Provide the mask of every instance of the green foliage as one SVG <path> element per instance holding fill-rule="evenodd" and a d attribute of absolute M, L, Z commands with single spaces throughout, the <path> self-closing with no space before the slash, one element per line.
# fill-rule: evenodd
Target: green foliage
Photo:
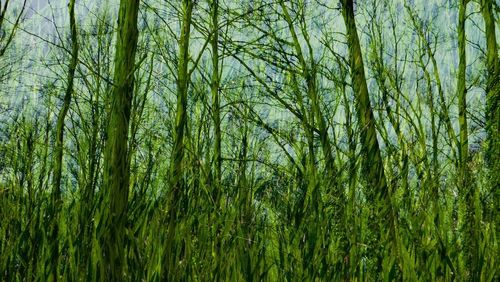
<path fill-rule="evenodd" d="M 106 1 L 97 7 L 86 5 L 93 1 L 75 0 L 73 15 L 64 2 L 61 9 L 47 4 L 46 10 L 53 15 L 55 36 L 37 34 L 30 22 L 35 16 L 26 12 L 26 20 L 8 9 L 5 14 L 12 24 L 0 23 L 0 30 L 16 35 L 8 44 L 1 38 L 0 46 L 10 47 L 0 54 L 0 63 L 19 62 L 19 69 L 2 78 L 0 106 L 0 281 L 448 281 L 498 281 L 498 178 L 498 134 L 496 102 L 499 62 L 494 22 L 498 15 L 489 1 L 433 1 L 424 7 L 415 1 L 323 1 L 136 0 Z M 40 43 L 24 55 L 38 64 L 26 63 L 20 48 L 27 38 Z M 456 30 L 446 33 L 439 24 L 448 14 Z M 116 26 L 115 12 L 119 12 L 120 26 Z M 72 16 L 56 16 L 58 10 Z M 14 100 L 13 96 L 31 98 Z"/>

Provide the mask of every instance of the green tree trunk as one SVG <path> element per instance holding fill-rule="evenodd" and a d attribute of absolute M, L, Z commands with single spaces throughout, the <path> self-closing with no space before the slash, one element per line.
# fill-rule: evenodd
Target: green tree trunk
<path fill-rule="evenodd" d="M 0 1 L 0 29 L 2 32 L 0 38 L 0 57 L 4 57 L 5 53 L 13 41 L 15 35 L 23 17 L 25 10 L 27 6 L 28 0 L 23 0 L 21 8 L 13 22 L 10 22 L 7 18 L 7 12 L 10 4 L 10 0 Z M 5 26 L 6 21 L 9 25 L 13 24 L 9 31 Z"/>
<path fill-rule="evenodd" d="M 301 31 L 308 48 L 309 60 L 306 60 L 296 31 L 292 19 L 284 2 L 280 0 L 280 5 L 283 11 L 284 17 L 286 21 L 293 40 L 293 45 L 299 60 L 301 67 L 301 75 L 306 82 L 307 86 L 307 95 L 311 102 L 312 113 L 310 117 L 311 126 L 318 126 L 319 139 L 325 161 L 325 169 L 326 175 L 324 175 L 326 190 L 331 200 L 331 204 L 334 212 L 332 221 L 334 232 L 333 236 L 339 242 L 340 262 L 335 267 L 335 272 L 345 271 L 349 268 L 345 264 L 344 256 L 346 258 L 348 251 L 348 242 L 346 233 L 345 216 L 345 206 L 346 200 L 342 186 L 338 184 L 337 177 L 338 177 L 330 137 L 328 133 L 328 129 L 320 103 L 320 98 L 318 94 L 317 77 L 317 65 L 314 59 L 313 49 L 312 49 L 309 36 L 305 26 L 302 26 Z M 313 191 L 308 191 L 312 196 L 312 202 L 317 216 L 322 213 L 323 205 L 319 190 L 313 185 Z M 297 95 L 300 95 L 300 90 L 297 89 Z M 296 82 L 294 88 L 299 88 Z M 313 160 L 310 166 L 315 166 Z M 304 128 L 306 131 L 311 129 Z"/>
<path fill-rule="evenodd" d="M 214 150 L 215 166 L 214 183 L 215 189 L 220 189 L 221 177 L 221 164 L 222 160 L 221 151 L 221 128 L 220 105 L 220 92 L 219 94 L 220 86 L 219 63 L 219 50 L 218 46 L 219 34 L 218 20 L 219 8 L 219 0 L 212 0 L 211 4 L 212 28 L 211 46 L 212 50 L 212 74 L 211 83 L 212 105 L 212 114 L 213 116 L 215 141 L 213 149 Z M 215 201 L 218 202 L 220 195 L 219 196 L 220 191 L 216 191 L 215 196 Z"/>
<path fill-rule="evenodd" d="M 368 217 L 368 223 L 370 235 L 368 241 L 368 257 L 372 258 L 373 270 L 380 275 L 382 270 L 382 262 L 384 255 L 385 244 L 392 240 L 395 240 L 394 223 L 395 219 L 392 212 L 392 206 L 389 189 L 386 178 L 383 162 L 377 137 L 376 127 L 369 96 L 365 75 L 361 49 L 357 32 L 355 20 L 352 0 L 343 0 L 342 12 L 346 28 L 351 72 L 352 85 L 356 102 L 356 110 L 361 130 L 360 135 L 363 158 L 362 170 L 366 180 L 367 185 L 365 195 L 369 203 L 370 213 Z M 387 231 L 389 234 L 389 238 L 384 237 Z"/>
<path fill-rule="evenodd" d="M 459 159 L 462 177 L 462 181 L 467 164 L 468 154 L 468 133 L 467 122 L 466 89 L 466 36 L 465 32 L 466 10 L 467 0 L 460 0 L 459 7 L 459 20 L 457 29 L 458 35 L 458 44 L 459 64 L 457 82 L 457 94 L 458 98 L 460 138 Z"/>
<path fill-rule="evenodd" d="M 215 205 L 214 209 L 218 215 L 220 208 L 220 204 L 222 191 L 221 190 L 222 169 L 221 136 L 220 96 L 219 48 L 219 0 L 211 0 L 210 6 L 211 24 L 211 40 L 210 40 L 212 55 L 212 71 L 211 82 L 212 108 L 212 116 L 214 124 L 214 138 L 215 138 L 213 146 L 214 170 L 213 181 L 211 189 Z M 223 227 L 218 223 L 216 228 L 216 232 L 214 242 L 214 248 L 216 251 L 216 255 L 215 259 L 216 263 L 216 272 L 214 277 L 219 277 L 223 262 L 221 258 L 221 239 L 219 235 Z"/>
<path fill-rule="evenodd" d="M 123 281 L 126 261 L 124 252 L 125 244 L 125 226 L 127 218 L 127 205 L 129 188 L 128 153 L 128 137 L 129 125 L 134 86 L 135 58 L 136 54 L 138 37 L 137 20 L 140 0 L 121 0 L 119 9 L 118 30 L 116 45 L 114 77 L 112 95 L 109 99 L 110 110 L 107 131 L 107 138 L 104 150 L 104 157 L 103 186 L 105 197 L 101 212 L 103 217 L 101 220 L 102 228 L 100 237 L 103 254 L 104 279 L 110 281 Z"/>
<path fill-rule="evenodd" d="M 167 197 L 168 221 L 168 226 L 162 274 L 164 279 L 174 279 L 176 276 L 177 251 L 183 248 L 180 246 L 176 247 L 174 242 L 176 223 L 181 204 L 184 200 L 182 191 L 183 183 L 182 179 L 183 175 L 183 165 L 186 127 L 188 118 L 187 113 L 188 85 L 190 80 L 188 68 L 189 60 L 189 45 L 193 7 L 194 5 L 194 0 L 182 0 L 182 13 L 181 33 L 179 43 L 178 69 L 176 82 L 177 86 L 177 92 L 176 115 L 174 131 L 174 143 L 172 151 L 170 169 L 170 182 L 169 193 Z"/>
<path fill-rule="evenodd" d="M 470 179 L 472 176 L 468 166 L 469 158 L 466 97 L 467 96 L 466 81 L 466 34 L 465 30 L 466 14 L 468 0 L 460 0 L 459 5 L 459 16 L 457 29 L 458 35 L 458 46 L 459 64 L 457 80 L 457 89 L 459 116 L 460 139 L 459 156 L 459 185 L 462 199 L 465 205 L 464 235 L 465 255 L 465 265 L 468 278 L 474 281 L 479 280 L 480 275 L 479 262 L 479 248 L 478 239 L 479 239 L 477 219 L 475 215 L 475 207 L 474 203 L 475 187 L 474 182 Z"/>
<path fill-rule="evenodd" d="M 67 84 L 62 107 L 58 115 L 56 127 L 56 136 L 54 154 L 54 165 L 51 210 L 52 208 L 51 215 L 52 216 L 50 240 L 51 248 L 50 247 L 51 257 L 50 279 L 54 281 L 58 281 L 59 242 L 58 238 L 59 228 L 59 215 L 62 204 L 61 193 L 62 164 L 63 160 L 64 135 L 65 119 L 70 106 L 73 90 L 75 73 L 78 62 L 78 52 L 79 50 L 77 38 L 77 32 L 75 16 L 75 0 L 70 0 L 69 7 L 70 29 L 72 46 L 71 53 L 71 59 L 68 71 Z"/>
<path fill-rule="evenodd" d="M 489 0 L 481 0 L 481 9 L 484 21 L 486 41 L 486 56 L 487 76 L 486 95 L 487 99 L 486 104 L 486 116 L 487 146 L 486 159 L 490 172 L 490 184 L 494 197 L 493 202 L 495 206 L 500 200 L 500 173 L 500 84 L 500 61 L 498 57 L 498 48 L 496 40 L 495 23 L 495 19 L 493 9 L 493 1 Z M 486 216 L 488 221 L 500 222 L 500 214 L 489 210 Z"/>
<path fill-rule="evenodd" d="M 192 12 L 194 3 L 190 0 L 183 0 L 183 15 L 181 31 L 181 35 L 179 43 L 179 49 L 177 81 L 177 95 L 176 114 L 174 138 L 174 144 L 171 161 L 171 181 L 172 187 L 170 187 L 174 194 L 175 194 L 181 183 L 182 169 L 182 163 L 184 155 L 184 138 L 187 120 L 187 99 L 189 79 L 188 74 L 189 52 L 189 44 Z"/>

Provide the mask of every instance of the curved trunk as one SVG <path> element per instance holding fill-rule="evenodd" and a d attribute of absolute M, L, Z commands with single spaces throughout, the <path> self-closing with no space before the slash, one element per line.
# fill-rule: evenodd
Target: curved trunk
<path fill-rule="evenodd" d="M 375 121 L 370 101 L 365 75 L 361 49 L 357 33 L 352 0 L 343 0 L 342 12 L 346 28 L 347 35 L 352 85 L 356 102 L 356 110 L 361 130 L 360 135 L 363 158 L 362 170 L 366 180 L 366 188 L 365 195 L 369 203 L 370 213 L 368 217 L 368 226 L 372 234 L 368 241 L 368 256 L 375 260 L 375 272 L 381 275 L 384 248 L 383 241 L 394 241 L 395 237 L 394 218 L 390 196 L 390 193 L 385 173 L 375 125 Z M 389 228 L 389 238 L 384 238 L 386 232 L 385 228 Z"/>
<path fill-rule="evenodd" d="M 317 124 L 317 130 L 319 135 L 319 139 L 325 163 L 325 185 L 327 194 L 331 197 L 331 203 L 334 211 L 333 218 L 331 218 L 334 231 L 334 236 L 339 242 L 339 248 L 344 265 L 337 265 L 334 269 L 347 272 L 347 268 L 345 261 L 348 251 L 348 242 L 345 223 L 345 206 L 346 198 L 342 187 L 338 182 L 338 174 L 335 165 L 335 159 L 333 154 L 332 145 L 328 131 L 328 126 L 321 108 L 318 92 L 317 79 L 317 65 L 314 58 L 309 36 L 304 26 L 301 27 L 302 35 L 308 47 L 309 60 L 306 60 L 292 18 L 283 0 L 279 2 L 293 40 L 293 46 L 299 60 L 301 68 L 300 74 L 305 81 L 307 86 L 307 96 L 311 102 L 311 108 L 310 123 L 313 128 L 303 128 L 306 132 L 310 131 L 309 136 L 312 144 L 314 134 L 312 133 Z M 317 189 L 317 183 L 311 183 L 311 189 L 308 189 L 307 194 L 311 194 L 311 198 L 316 215 L 323 213 L 323 205 L 319 189 Z M 298 96 L 300 96 L 300 91 L 298 88 L 298 83 L 293 83 Z M 314 174 L 316 174 L 313 158 L 310 162 Z M 313 149 L 310 145 L 310 156 L 314 158 Z M 309 124 L 306 120 L 304 124 Z"/>
<path fill-rule="evenodd" d="M 62 163 L 63 159 L 64 133 L 65 119 L 70 106 L 73 90 L 75 73 L 78 61 L 78 53 L 79 49 L 78 45 L 75 15 L 75 0 L 71 0 L 69 4 L 69 9 L 70 27 L 72 47 L 71 52 L 71 60 L 68 71 L 68 80 L 62 107 L 58 115 L 56 127 L 56 137 L 54 153 L 54 165 L 53 184 L 51 210 L 51 223 L 50 242 L 51 246 L 50 250 L 51 256 L 51 265 L 49 279 L 56 281 L 58 280 L 59 242 L 58 238 L 59 228 L 59 213 L 62 205 L 61 194 Z"/>

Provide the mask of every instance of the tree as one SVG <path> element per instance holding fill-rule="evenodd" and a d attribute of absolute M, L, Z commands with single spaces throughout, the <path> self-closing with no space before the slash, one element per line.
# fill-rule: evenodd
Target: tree
<path fill-rule="evenodd" d="M 487 0 L 481 0 L 480 7 L 484 22 L 484 27 L 486 43 L 486 67 L 487 71 L 486 78 L 486 126 L 487 138 L 486 161 L 489 167 L 490 173 L 490 184 L 492 188 L 493 198 L 493 202 L 497 203 L 500 199 L 500 192 L 498 188 L 500 184 L 500 120 L 500 61 L 498 55 L 498 48 L 496 39 L 495 18 L 493 8 L 493 1 Z M 496 222 L 498 222 L 498 212 L 496 216 Z"/>
<path fill-rule="evenodd" d="M 69 4 L 70 31 L 71 35 L 71 57 L 68 69 L 67 84 L 62 107 L 58 115 L 56 126 L 56 136 L 54 154 L 54 169 L 51 206 L 52 210 L 51 214 L 52 218 L 52 228 L 50 240 L 52 245 L 51 250 L 51 270 L 50 279 L 54 281 L 58 280 L 59 243 L 58 237 L 59 227 L 59 215 L 62 203 L 61 194 L 61 182 L 63 162 L 64 138 L 65 119 L 70 107 L 73 91 L 76 70 L 78 62 L 78 55 L 79 49 L 77 37 L 77 31 L 75 15 L 75 0 L 71 0 Z"/>
<path fill-rule="evenodd" d="M 175 262 L 177 257 L 174 243 L 177 215 L 181 212 L 181 204 L 185 199 L 183 181 L 184 168 L 183 167 L 185 151 L 185 134 L 188 116 L 187 110 L 188 96 L 188 89 L 190 81 L 190 71 L 188 71 L 189 57 L 189 46 L 191 29 L 192 13 L 195 2 L 192 0 L 182 0 L 182 13 L 181 32 L 179 42 L 179 52 L 177 66 L 177 75 L 176 79 L 177 93 L 176 113 L 174 131 L 174 142 L 172 150 L 169 175 L 170 179 L 170 184 L 168 196 L 167 195 L 168 223 L 166 250 L 163 272 L 169 279 L 173 279 L 176 269 Z"/>
<path fill-rule="evenodd" d="M 374 117 L 370 103 L 370 99 L 367 86 L 361 49 L 357 32 L 354 14 L 353 0 L 343 0 L 342 5 L 342 12 L 346 28 L 348 45 L 352 86 L 354 93 L 358 120 L 361 128 L 360 136 L 363 155 L 363 169 L 367 185 L 365 191 L 365 195 L 371 205 L 368 220 L 370 231 L 374 233 L 368 242 L 369 248 L 368 255 L 375 259 L 375 273 L 380 274 L 382 270 L 383 250 L 383 243 L 396 240 L 395 235 L 395 220 L 392 208 L 391 195 L 384 170 L 384 166 L 377 137 Z M 383 238 L 383 234 L 388 231 L 389 233 L 389 238 Z M 382 223 L 381 219 L 387 219 L 388 223 Z"/>
<path fill-rule="evenodd" d="M 221 124 L 220 101 L 220 90 L 219 49 L 219 0 L 211 0 L 210 6 L 211 18 L 211 37 L 212 65 L 211 90 L 212 100 L 212 111 L 214 126 L 213 124 L 215 138 L 213 152 L 215 162 L 214 179 L 214 189 L 220 189 L 222 174 L 221 136 Z M 216 205 L 220 199 L 220 190 L 214 193 Z"/>
<path fill-rule="evenodd" d="M 0 69 L 0 83 L 6 81 L 8 76 L 12 73 L 13 66 L 12 63 L 20 63 L 18 62 L 9 62 L 6 58 L 6 52 L 9 50 L 22 21 L 25 12 L 27 0 L 18 1 L 19 8 L 14 2 L 14 10 L 8 5 L 13 3 L 9 0 L 5 0 L 0 3 L 0 58 L 1 62 Z M 17 15 L 14 15 L 14 20 L 10 19 L 11 10 L 16 11 L 16 7 L 17 9 Z"/>
<path fill-rule="evenodd" d="M 472 176 L 469 167 L 469 151 L 467 113 L 467 103 L 466 70 L 467 65 L 466 56 L 466 34 L 465 30 L 466 22 L 466 15 L 468 0 L 459 0 L 458 24 L 457 28 L 458 36 L 458 42 L 459 64 L 457 80 L 457 89 L 459 116 L 459 128 L 460 128 L 458 153 L 459 159 L 459 181 L 460 191 L 466 207 L 464 226 L 464 243 L 466 251 L 465 260 L 467 275 L 468 279 L 475 280 L 480 280 L 481 265 L 479 257 L 479 245 L 477 240 L 479 236 L 478 232 L 480 227 L 478 223 L 475 207 L 476 188 L 471 178 Z"/>
<path fill-rule="evenodd" d="M 23 0 L 20 9 L 15 17 L 14 21 L 11 22 L 13 26 L 9 29 L 6 25 L 9 21 L 7 11 L 10 9 L 9 4 L 11 4 L 10 0 L 3 1 L 3 6 L 0 2 L 0 57 L 3 57 L 6 52 L 13 41 L 15 35 L 18 29 L 25 11 L 27 0 Z"/>
<path fill-rule="evenodd" d="M 127 207 L 129 187 L 128 145 L 129 125 L 134 87 L 135 60 L 138 38 L 138 30 L 137 25 L 140 0 L 121 0 L 118 19 L 118 30 L 116 43 L 114 75 L 112 95 L 109 99 L 109 115 L 107 129 L 107 137 L 104 150 L 103 188 L 105 196 L 101 212 L 102 212 L 100 236 L 103 253 L 103 263 L 104 279 L 112 281 L 123 280 L 126 269 L 126 262 L 124 254 L 125 246 L 125 237 L 127 217 Z"/>

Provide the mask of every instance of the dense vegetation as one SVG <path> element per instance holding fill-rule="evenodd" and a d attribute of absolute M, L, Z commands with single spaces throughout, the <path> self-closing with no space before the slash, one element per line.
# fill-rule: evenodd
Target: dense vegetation
<path fill-rule="evenodd" d="M 7 281 L 378 281 L 499 281 L 498 206 L 500 202 L 500 61 L 498 53 L 500 6 L 495 0 L 373 0 L 361 1 L 345 0 L 0 0 L 0 280 Z"/>

